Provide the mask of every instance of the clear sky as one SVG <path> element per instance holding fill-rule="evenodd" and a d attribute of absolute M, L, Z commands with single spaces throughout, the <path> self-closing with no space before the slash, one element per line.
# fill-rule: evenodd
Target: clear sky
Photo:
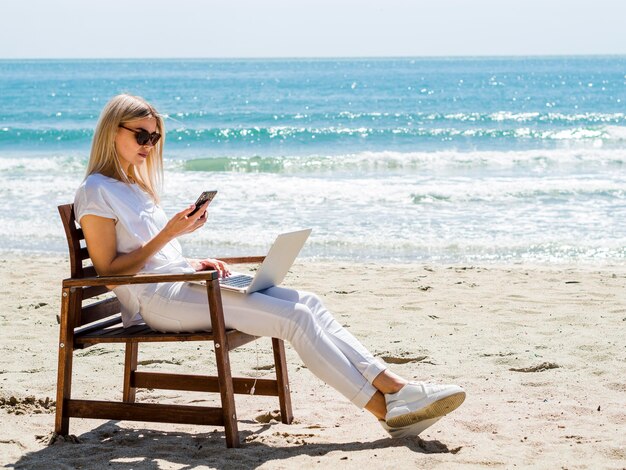
<path fill-rule="evenodd" d="M 289 57 L 352 57 L 496 55 L 626 54 L 626 0 L 393 0 L 131 0 L 8 0 L 0 3 L 0 58 L 66 58 Z"/>

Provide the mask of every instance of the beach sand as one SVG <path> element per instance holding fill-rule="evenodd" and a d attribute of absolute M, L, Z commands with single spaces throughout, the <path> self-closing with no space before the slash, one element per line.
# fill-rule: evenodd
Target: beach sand
<path fill-rule="evenodd" d="M 80 442 L 60 441 L 48 446 L 53 427 L 57 353 L 60 280 L 68 274 L 67 258 L 50 256 L 6 254 L 0 256 L 2 303 L 0 319 L 0 463 L 11 468 L 150 468 L 176 469 L 187 468 L 469 468 L 626 468 L 626 266 L 453 266 L 413 264 L 357 264 L 346 262 L 302 262 L 293 267 L 286 284 L 318 293 L 340 321 L 393 370 L 410 379 L 459 383 L 468 393 L 464 405 L 418 437 L 391 441 L 370 413 L 358 409 L 308 372 L 288 345 L 287 349 L 295 422 L 288 426 L 270 419 L 278 406 L 277 398 L 236 396 L 243 448 L 225 449 L 222 428 L 197 426 L 73 419 L 69 430 Z M 76 353 L 73 395 L 94 398 L 121 398 L 122 346 L 96 346 Z M 144 346 L 140 351 L 140 367 L 149 370 L 174 370 L 180 372 L 214 371 L 211 349 L 202 343 Z M 273 374 L 270 341 L 265 339 L 230 353 L 235 374 L 267 376 Z M 164 391 L 139 390 L 137 400 L 149 402 L 161 399 L 175 403 L 212 404 L 218 396 Z"/>

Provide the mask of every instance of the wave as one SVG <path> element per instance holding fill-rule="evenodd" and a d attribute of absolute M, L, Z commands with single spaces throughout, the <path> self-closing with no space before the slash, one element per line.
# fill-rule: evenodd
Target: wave
<path fill-rule="evenodd" d="M 348 172 L 364 173 L 449 171 L 466 170 L 502 170 L 539 171 L 553 169 L 578 170 L 591 169 L 598 170 L 622 169 L 626 163 L 626 152 L 618 149 L 575 149 L 558 149 L 517 151 L 477 151 L 467 152 L 457 151 L 409 152 L 386 151 L 376 152 L 369 151 L 334 155 L 323 154 L 282 156 L 230 156 L 220 155 L 189 159 L 166 159 L 164 163 L 167 171 L 265 173 L 317 173 Z M 31 154 L 12 154 L 4 151 L 0 159 L 0 174 L 57 174 L 83 172 L 88 161 L 88 152 L 61 152 L 44 156 L 35 152 Z"/>
<path fill-rule="evenodd" d="M 497 143 L 502 140 L 526 142 L 585 141 L 604 143 L 618 143 L 626 140 L 626 126 L 616 126 L 612 126 L 542 129 L 529 127 L 503 128 L 484 128 L 416 127 L 406 126 L 389 128 L 336 126 L 322 127 L 300 127 L 286 126 L 207 128 L 200 129 L 178 128 L 169 131 L 167 135 L 168 144 L 177 147 L 192 143 L 201 143 L 210 145 L 237 144 L 249 144 L 260 145 L 276 143 L 286 143 L 292 145 L 313 145 L 320 143 L 372 142 L 378 145 L 391 145 L 404 143 L 418 145 L 428 142 L 440 142 L 444 144 L 462 143 L 475 140 Z M 50 144 L 89 144 L 93 135 L 92 128 L 64 129 L 51 128 L 39 129 L 7 126 L 0 128 L 0 144 L 9 147 L 39 147 Z"/>
<path fill-rule="evenodd" d="M 459 122 L 463 123 L 472 122 L 497 123 L 508 122 L 526 123 L 555 124 L 561 123 L 565 124 L 578 123 L 587 124 L 610 123 L 617 124 L 626 123 L 626 113 L 607 113 L 593 112 L 579 113 L 498 111 L 490 112 L 462 112 L 452 113 L 430 112 L 381 112 L 377 111 L 355 112 L 349 111 L 331 112 L 263 113 L 259 112 L 217 113 L 202 111 L 182 112 L 164 116 L 169 119 L 184 127 L 196 128 L 197 124 L 205 122 L 249 122 L 266 123 L 275 122 L 279 123 L 302 122 L 351 122 L 364 121 L 377 123 L 394 122 Z"/>
<path fill-rule="evenodd" d="M 524 140 L 528 139 L 539 140 L 575 140 L 606 139 L 614 135 L 621 140 L 623 136 L 609 133 L 603 128 L 587 128 L 583 127 L 564 129 L 541 130 L 527 127 L 508 129 L 475 128 L 467 129 L 445 128 L 423 128 L 401 127 L 389 128 L 359 127 L 345 127 L 335 126 L 319 128 L 309 127 L 272 126 L 267 128 L 256 127 L 248 128 L 202 129 L 195 130 L 179 128 L 168 133 L 169 139 L 183 140 L 223 142 L 244 141 L 255 142 L 290 139 L 305 142 L 320 138 L 327 140 L 340 139 L 354 137 L 361 139 L 387 139 L 394 140 L 405 137 L 412 138 L 433 138 L 439 140 L 447 140 L 459 138 L 483 138 L 496 139 L 507 138 Z"/>
<path fill-rule="evenodd" d="M 172 161 L 171 165 L 187 171 L 221 171 L 287 173 L 313 172 L 354 171 L 366 172 L 447 170 L 472 168 L 481 169 L 517 169 L 545 169 L 553 167 L 573 167 L 578 168 L 601 167 L 623 167 L 626 163 L 626 153 L 621 150 L 587 149 L 560 149 L 554 150 L 460 152 L 456 151 L 420 152 L 364 152 L 332 156 L 326 155 L 267 157 L 258 156 L 246 157 L 241 156 L 201 158 L 183 161 Z"/>
<path fill-rule="evenodd" d="M 63 156 L 53 155 L 45 157 L 37 156 L 27 156 L 10 156 L 0 157 L 0 174 L 5 175 L 17 176 L 24 174 L 38 174 L 57 175 L 77 173 L 84 173 L 88 160 L 88 155 L 82 156 Z"/>
<path fill-rule="evenodd" d="M 90 142 L 93 136 L 93 128 L 49 128 L 13 127 L 5 126 L 0 128 L 0 145 L 36 146 L 64 143 L 79 143 Z"/>
<path fill-rule="evenodd" d="M 608 125 L 626 125 L 626 113 L 617 112 L 611 113 L 593 112 L 577 113 L 499 110 L 491 112 L 393 112 L 371 111 L 356 112 L 352 111 L 275 113 L 271 112 L 251 111 L 224 112 L 198 111 L 181 112 L 163 115 L 169 127 L 196 130 L 219 128 L 252 127 L 257 126 L 266 128 L 274 126 L 298 127 L 306 124 L 310 127 L 327 127 L 345 125 L 360 125 L 378 127 L 398 127 L 398 124 L 411 125 L 446 123 L 451 125 L 480 123 L 489 124 L 515 123 L 533 125 L 569 126 L 575 124 L 586 126 L 603 124 Z M 8 111 L 2 117 L 3 125 L 0 129 L 19 128 L 26 130 L 83 129 L 88 132 L 92 131 L 97 119 L 97 113 L 64 111 Z"/>
<path fill-rule="evenodd" d="M 478 184 L 474 181 L 456 181 L 452 180 L 439 184 L 424 184 L 420 191 L 411 193 L 412 203 L 419 205 L 445 204 L 452 205 L 460 203 L 487 203 L 506 204 L 523 201 L 538 203 L 556 203 L 567 204 L 574 200 L 581 204 L 591 200 L 599 208 L 607 204 L 623 204 L 626 200 L 626 191 L 624 187 L 624 181 L 599 179 L 592 181 L 577 180 L 556 178 L 544 180 L 526 179 L 519 178 L 514 180 L 489 181 Z"/>
<path fill-rule="evenodd" d="M 559 241 L 538 241 L 504 240 L 496 243 L 489 237 L 483 241 L 449 241 L 425 240 L 421 241 L 405 240 L 373 234 L 370 236 L 348 238 L 339 236 L 333 237 L 316 236 L 310 239 L 299 258 L 313 260 L 341 260 L 371 262 L 389 261 L 406 262 L 476 263 L 483 264 L 534 263 L 554 265 L 569 265 L 573 263 L 586 263 L 606 266 L 606 262 L 623 264 L 626 260 L 625 238 L 609 242 Z M 19 237 L 1 238 L 3 251 L 15 253 L 66 253 L 67 247 L 57 225 L 50 223 L 51 229 L 42 233 L 31 230 L 21 233 Z M 184 252 L 189 256 L 203 257 L 208 253 L 226 253 L 233 256 L 244 256 L 252 252 L 262 252 L 272 243 L 249 243 L 256 235 L 252 233 L 248 238 L 225 242 L 202 239 L 187 239 L 183 242 Z"/>

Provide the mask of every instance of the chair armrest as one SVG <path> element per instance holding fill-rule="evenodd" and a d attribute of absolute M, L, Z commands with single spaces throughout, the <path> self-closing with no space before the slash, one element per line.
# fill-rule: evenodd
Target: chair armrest
<path fill-rule="evenodd" d="M 201 271 L 193 273 L 161 274 L 146 274 L 115 276 L 104 276 L 80 278 L 71 278 L 63 280 L 63 287 L 83 287 L 96 286 L 141 284 L 167 282 L 198 281 L 214 280 L 218 278 L 218 271 Z"/>
<path fill-rule="evenodd" d="M 256 263 L 261 263 L 265 260 L 265 256 L 247 256 L 245 257 L 218 257 L 214 258 L 229 264 L 235 264 Z"/>

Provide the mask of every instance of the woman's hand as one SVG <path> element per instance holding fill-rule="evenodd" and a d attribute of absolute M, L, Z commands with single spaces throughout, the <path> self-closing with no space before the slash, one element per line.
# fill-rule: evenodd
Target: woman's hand
<path fill-rule="evenodd" d="M 188 260 L 192 266 L 196 271 L 211 270 L 216 270 L 221 278 L 229 276 L 231 274 L 230 267 L 224 262 L 220 260 L 208 258 L 206 259 L 198 259 Z"/>
<path fill-rule="evenodd" d="M 205 202 L 194 215 L 190 215 L 195 208 L 194 203 L 171 218 L 161 232 L 170 240 L 171 240 L 185 234 L 193 232 L 204 225 L 207 220 L 207 215 L 206 210 L 210 202 Z"/>

